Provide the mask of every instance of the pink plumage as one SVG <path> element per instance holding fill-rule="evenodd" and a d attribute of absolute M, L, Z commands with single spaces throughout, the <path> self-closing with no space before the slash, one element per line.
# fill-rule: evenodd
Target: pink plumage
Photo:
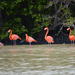
<path fill-rule="evenodd" d="M 1 42 L 0 41 L 0 46 L 4 46 L 5 45 Z"/>
<path fill-rule="evenodd" d="M 18 35 L 14 34 L 13 34 L 10 36 L 10 40 L 19 40 L 17 39 L 21 40 L 21 39 Z"/>
<path fill-rule="evenodd" d="M 33 42 L 37 42 L 35 39 L 30 36 L 29 37 L 27 33 L 25 36 L 26 36 L 26 42 L 32 43 Z"/>
<path fill-rule="evenodd" d="M 71 28 L 67 28 L 67 32 L 68 31 L 70 30 L 69 36 L 69 40 L 72 42 L 74 42 L 75 40 L 75 35 L 72 35 L 71 33 Z"/>
<path fill-rule="evenodd" d="M 49 43 L 54 43 L 53 37 L 52 36 L 48 36 L 44 39 Z"/>
<path fill-rule="evenodd" d="M 49 27 L 45 27 L 44 30 L 46 30 L 45 39 L 48 43 L 54 43 L 54 40 L 52 36 L 48 36 L 49 29 L 47 28 Z"/>
<path fill-rule="evenodd" d="M 17 39 L 21 40 L 21 38 L 16 34 L 12 34 L 12 30 L 10 29 L 7 31 L 10 32 L 9 39 L 12 40 L 19 40 Z"/>

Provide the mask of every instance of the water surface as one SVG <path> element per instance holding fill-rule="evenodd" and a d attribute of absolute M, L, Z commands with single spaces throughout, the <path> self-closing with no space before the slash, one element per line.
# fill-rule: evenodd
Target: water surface
<path fill-rule="evenodd" d="M 75 45 L 71 45 L 67 44 L 68 45 L 63 44 L 59 45 L 61 44 L 56 45 L 56 44 L 52 45 L 34 45 L 30 48 L 28 45 L 14 46 L 8 46 L 0 47 L 0 75 L 75 75 Z"/>

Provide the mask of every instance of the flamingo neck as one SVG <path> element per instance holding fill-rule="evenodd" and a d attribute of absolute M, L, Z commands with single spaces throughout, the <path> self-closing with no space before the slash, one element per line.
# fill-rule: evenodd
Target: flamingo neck
<path fill-rule="evenodd" d="M 71 32 L 71 28 L 69 34 L 70 37 Z"/>
<path fill-rule="evenodd" d="M 26 41 L 27 41 L 29 37 L 26 33 Z"/>
<path fill-rule="evenodd" d="M 12 31 L 11 29 L 9 37 L 11 37 L 12 33 Z"/>
<path fill-rule="evenodd" d="M 49 30 L 49 29 L 46 30 L 45 39 L 47 37 Z"/>

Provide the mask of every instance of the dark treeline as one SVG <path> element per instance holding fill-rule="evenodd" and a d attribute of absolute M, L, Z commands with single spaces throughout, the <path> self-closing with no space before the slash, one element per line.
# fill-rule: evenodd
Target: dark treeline
<path fill-rule="evenodd" d="M 27 33 L 31 36 L 35 38 L 37 41 L 38 39 L 38 43 L 46 43 L 44 39 L 45 32 L 44 29 L 43 31 L 44 27 L 48 26 L 50 30 L 49 34 L 47 35 L 50 35 L 54 37 L 55 43 L 70 43 L 69 38 L 68 40 L 68 36 L 69 32 L 65 29 L 67 29 L 67 27 L 74 27 L 75 19 L 75 1 L 73 0 L 3 0 L 1 1 L 0 2 L 0 41 L 1 41 L 6 44 L 9 44 L 10 42 L 9 37 L 8 39 L 9 33 L 7 31 L 9 30 L 7 29 L 12 29 L 14 34 L 15 33 L 17 34 L 24 40 L 25 40 L 25 34 Z M 22 42 L 24 43 L 26 42 Z"/>

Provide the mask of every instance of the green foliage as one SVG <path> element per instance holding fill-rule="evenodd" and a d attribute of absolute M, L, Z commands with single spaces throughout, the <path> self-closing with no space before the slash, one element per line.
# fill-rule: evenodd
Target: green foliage
<path fill-rule="evenodd" d="M 75 17 L 69 17 L 66 22 L 67 25 L 71 26 L 75 21 Z"/>
<path fill-rule="evenodd" d="M 75 29 L 71 31 L 70 35 L 75 35 Z"/>
<path fill-rule="evenodd" d="M 3 18 L 3 29 L 1 29 L 0 38 L 3 39 L 9 36 L 8 35 L 6 32 L 9 28 L 13 29 L 14 31 L 14 33 L 16 33 L 20 35 L 21 35 L 22 32 L 28 32 L 29 34 L 31 33 L 36 34 L 34 33 L 40 32 L 43 27 L 53 25 L 55 26 L 59 24 L 57 23 L 61 22 L 61 24 L 63 23 L 68 23 L 66 24 L 70 25 L 74 22 L 75 18 L 75 16 L 71 16 L 72 14 L 70 11 L 70 9 L 67 4 L 72 4 L 68 2 L 70 2 L 70 0 L 66 1 L 67 0 L 63 0 L 59 1 L 61 0 L 55 0 L 57 1 L 53 0 L 49 1 L 50 0 L 4 0 L 0 2 L 0 11 L 1 9 L 0 15 L 2 11 L 2 13 L 4 17 Z M 25 26 L 29 24 L 25 24 L 25 25 L 21 22 L 23 22 L 22 16 L 25 17 L 25 16 L 27 17 L 31 17 L 31 21 L 27 21 L 33 24 L 30 25 L 34 25 L 31 27 L 34 27 L 30 30 L 31 32 L 28 31 L 29 26 L 28 28 Z"/>

